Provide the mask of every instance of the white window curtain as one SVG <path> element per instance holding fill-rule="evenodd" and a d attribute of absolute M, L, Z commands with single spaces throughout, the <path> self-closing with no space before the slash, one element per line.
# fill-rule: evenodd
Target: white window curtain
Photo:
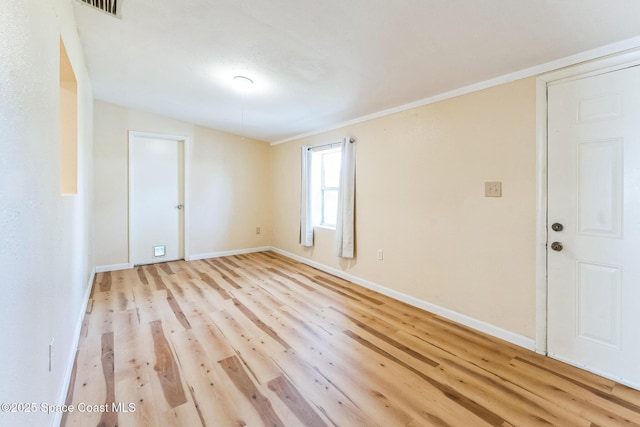
<path fill-rule="evenodd" d="M 300 245 L 307 247 L 313 247 L 313 225 L 312 218 L 311 195 L 311 177 L 310 170 L 312 162 L 311 155 L 312 157 L 311 147 L 303 146 L 301 154 L 301 198 L 300 221 Z"/>
<path fill-rule="evenodd" d="M 336 256 L 344 258 L 354 258 L 355 222 L 355 165 L 356 147 L 355 140 L 349 138 L 345 138 L 342 143 L 342 158 L 338 199 L 338 207 L 335 237 L 335 248 L 334 252 Z"/>

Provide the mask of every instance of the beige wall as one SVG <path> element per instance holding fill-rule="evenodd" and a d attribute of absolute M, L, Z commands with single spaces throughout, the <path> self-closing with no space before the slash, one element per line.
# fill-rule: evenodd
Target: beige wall
<path fill-rule="evenodd" d="M 273 190 L 273 246 L 411 296 L 530 338 L 535 336 L 535 78 L 518 81 L 284 144 L 272 146 Z M 356 208 L 356 261 L 344 262 L 331 255 L 333 231 L 317 229 L 315 248 L 306 251 L 298 244 L 300 177 L 300 146 L 334 142 L 345 136 L 357 137 Z M 484 181 L 503 181 L 503 198 L 484 198 Z M 384 261 L 376 260 L 378 248 L 384 250 Z"/>
<path fill-rule="evenodd" d="M 128 134 L 130 130 L 186 136 L 190 138 L 191 152 L 190 158 L 189 219 L 190 225 L 188 254 L 193 257 L 220 252 L 267 246 L 270 241 L 270 148 L 267 143 L 249 139 L 179 121 L 102 102 L 95 101 L 95 155 L 94 159 L 95 211 L 94 243 L 96 254 L 96 266 L 110 266 L 128 263 Z M 261 227 L 261 235 L 255 235 L 256 227 Z"/>
<path fill-rule="evenodd" d="M 0 283 L 2 287 L 0 302 L 0 402 L 60 402 L 67 383 L 70 365 L 75 355 L 75 341 L 94 262 L 90 243 L 92 198 L 91 189 L 93 122 L 93 96 L 70 1 L 64 0 L 40 1 L 4 1 L 0 15 L 0 185 Z M 78 106 L 77 151 L 77 195 L 61 196 L 61 160 L 59 105 L 60 88 L 59 71 L 59 48 L 62 35 L 77 81 Z M 38 411 L 34 413 L 0 413 L 0 426 L 49 426 L 54 416 Z M 49 373 L 49 344 L 54 338 L 53 367 Z"/>

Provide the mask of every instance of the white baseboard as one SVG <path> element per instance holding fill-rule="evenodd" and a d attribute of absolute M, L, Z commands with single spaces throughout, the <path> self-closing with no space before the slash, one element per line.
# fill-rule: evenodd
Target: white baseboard
<path fill-rule="evenodd" d="M 95 270 L 96 273 L 109 272 L 113 271 L 124 270 L 132 268 L 132 265 L 128 263 L 124 263 L 122 264 L 118 264 L 99 266 L 96 267 Z"/>
<path fill-rule="evenodd" d="M 418 308 L 425 310 L 474 329 L 530 350 L 535 350 L 535 340 L 474 318 L 411 296 L 344 272 L 339 270 L 271 246 L 271 250 L 275 252 L 336 276 L 352 282 Z"/>
<path fill-rule="evenodd" d="M 189 256 L 188 261 L 199 260 L 213 258 L 223 257 L 228 256 L 245 254 L 259 252 L 270 251 L 272 247 L 266 246 L 264 247 L 249 248 L 243 249 L 226 251 L 207 253 L 198 254 Z"/>
<path fill-rule="evenodd" d="M 90 275 L 81 306 L 81 311 L 78 316 L 78 319 L 74 333 L 73 340 L 71 347 L 72 351 L 69 359 L 66 364 L 65 373 L 63 377 L 63 382 L 57 402 L 57 405 L 64 405 L 69 390 L 72 373 L 77 351 L 79 345 L 80 335 L 86 312 L 89 299 L 95 278 L 97 268 L 94 268 Z M 60 426 L 62 420 L 63 412 L 61 411 L 56 411 L 51 426 L 54 427 Z"/>
<path fill-rule="evenodd" d="M 272 248 L 268 246 L 259 247 L 217 252 L 190 255 L 186 257 L 186 261 L 189 261 L 228 256 L 251 253 L 268 251 Z M 128 269 L 133 268 L 133 265 L 128 263 L 98 266 L 94 269 L 96 273 L 108 272 Z"/>

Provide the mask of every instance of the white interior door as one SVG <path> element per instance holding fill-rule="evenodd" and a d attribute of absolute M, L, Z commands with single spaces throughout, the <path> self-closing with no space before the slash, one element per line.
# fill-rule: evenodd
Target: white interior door
<path fill-rule="evenodd" d="M 131 253 L 131 263 L 136 265 L 170 261 L 184 258 L 183 240 L 184 222 L 183 196 L 184 192 L 184 142 L 179 140 L 135 135 L 130 141 L 131 165 L 130 172 L 131 204 L 130 208 L 132 212 L 130 231 Z"/>
<path fill-rule="evenodd" d="M 638 388 L 640 381 L 640 67 L 633 67 L 552 85 L 548 89 L 548 351 L 551 356 Z"/>

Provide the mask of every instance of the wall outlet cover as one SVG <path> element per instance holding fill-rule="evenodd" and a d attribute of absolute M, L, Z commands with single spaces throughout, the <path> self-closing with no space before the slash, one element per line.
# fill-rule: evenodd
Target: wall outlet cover
<path fill-rule="evenodd" d="M 500 182 L 485 182 L 485 197 L 502 197 L 502 183 Z"/>

